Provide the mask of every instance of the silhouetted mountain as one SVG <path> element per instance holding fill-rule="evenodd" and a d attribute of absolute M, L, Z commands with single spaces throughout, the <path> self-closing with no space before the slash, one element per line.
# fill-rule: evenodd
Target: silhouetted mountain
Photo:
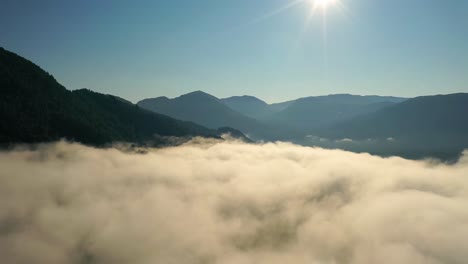
<path fill-rule="evenodd" d="M 391 148 L 402 152 L 409 152 L 426 156 L 437 156 L 450 155 L 461 152 L 464 148 L 468 148 L 468 94 L 455 94 L 418 97 L 382 109 L 373 113 L 361 116 L 334 126 L 322 132 L 320 136 L 336 138 L 347 138 L 355 140 L 369 140 L 390 141 Z"/>
<path fill-rule="evenodd" d="M 294 103 L 295 101 L 296 100 L 292 100 L 284 102 L 270 104 L 269 107 L 271 112 L 276 113 L 284 110 Z"/>
<path fill-rule="evenodd" d="M 294 101 L 281 102 L 281 103 L 268 104 L 265 102 L 253 96 L 243 95 L 245 96 L 235 96 L 222 99 L 220 100 L 230 108 L 249 117 L 254 118 L 258 120 L 268 120 L 270 117 L 279 112 L 282 111 L 291 105 Z"/>
<path fill-rule="evenodd" d="M 154 112 L 164 114 L 179 119 L 194 122 L 210 128 L 228 127 L 232 127 L 241 131 L 246 134 L 255 138 L 266 138 L 271 139 L 276 132 L 267 125 L 233 110 L 227 106 L 219 99 L 206 93 L 200 91 L 196 91 L 170 100 L 166 97 L 161 97 L 150 99 L 144 99 L 136 104 L 143 108 Z"/>
<path fill-rule="evenodd" d="M 119 141 L 132 142 L 161 142 L 163 136 L 189 137 L 194 136 L 216 137 L 227 133 L 249 142 L 241 131 L 249 133 L 267 140 L 290 140 L 302 144 L 369 152 L 382 155 L 398 155 L 411 158 L 432 157 L 450 159 L 458 155 L 464 148 L 468 148 L 468 94 L 455 94 L 419 97 L 407 100 L 403 98 L 370 96 L 336 95 L 303 98 L 281 104 L 269 105 L 259 99 L 247 96 L 221 99 L 199 91 L 171 99 L 164 97 L 143 100 L 136 105 L 119 97 L 97 93 L 86 89 L 71 91 L 65 89 L 49 74 L 29 61 L 0 48 L 0 140 L 0 144 L 43 142 L 64 138 L 89 144 L 98 145 Z M 238 108 L 247 114 L 256 115 L 262 111 L 272 113 L 269 119 L 277 125 L 266 124 L 230 108 Z M 198 122 L 211 128 L 207 128 L 188 121 Z M 286 126 L 295 126 L 297 130 L 288 130 Z M 275 113 L 271 106 L 281 110 Z M 187 120 L 181 122 L 171 117 Z"/>
<path fill-rule="evenodd" d="M 336 94 L 338 95 L 318 96 L 302 98 L 286 102 L 269 105 L 263 101 L 253 96 L 237 96 L 221 99 L 221 101 L 230 108 L 245 115 L 272 125 L 289 126 L 308 133 L 313 129 L 331 125 L 347 120 L 351 119 L 357 116 L 373 112 L 387 106 L 404 101 L 405 98 L 377 96 L 359 96 L 347 94 Z"/>
<path fill-rule="evenodd" d="M 320 99 L 323 102 L 338 104 L 353 104 L 357 105 L 377 103 L 388 102 L 395 103 L 399 103 L 408 99 L 406 98 L 388 96 L 366 95 L 366 96 L 347 94 L 334 94 L 330 95 L 320 96 L 301 98 L 301 99 L 314 98 Z"/>
<path fill-rule="evenodd" d="M 371 113 L 388 106 L 405 100 L 404 98 L 372 96 L 361 96 L 345 94 L 311 97 L 301 98 L 296 100 L 283 110 L 269 117 L 268 121 L 278 124 L 286 125 L 296 127 L 302 130 L 309 131 L 314 129 L 328 126 L 351 119 L 360 115 Z"/>
<path fill-rule="evenodd" d="M 150 112 L 117 97 L 93 92 L 85 89 L 74 91 L 67 90 L 61 85 L 49 74 L 31 62 L 15 54 L 0 48 L 0 119 L 0 143 L 5 144 L 17 142 L 41 142 L 57 140 L 63 138 L 90 144 L 99 145 L 116 141 L 142 142 L 156 139 L 155 135 L 162 136 L 216 136 L 219 132 L 188 122 L 178 121 L 170 117 Z"/>
<path fill-rule="evenodd" d="M 257 119 L 262 118 L 272 113 L 270 110 L 269 105 L 265 102 L 255 97 L 251 96 L 234 96 L 229 98 L 219 99 L 230 108 L 249 117 L 252 117 Z"/>
<path fill-rule="evenodd" d="M 468 94 L 458 94 L 421 97 L 410 99 L 396 97 L 376 96 L 359 96 L 347 94 L 333 95 L 301 98 L 290 102 L 280 111 L 270 110 L 271 106 L 260 100 L 249 96 L 227 98 L 222 101 L 230 107 L 251 116 L 255 116 L 264 122 L 268 122 L 273 126 L 293 127 L 297 133 L 289 135 L 282 135 L 282 139 L 305 145 L 315 145 L 332 148 L 341 148 L 361 152 L 369 152 L 381 155 L 397 155 L 409 158 L 437 157 L 444 159 L 452 159 L 458 156 L 464 148 L 468 148 L 468 102 Z"/>

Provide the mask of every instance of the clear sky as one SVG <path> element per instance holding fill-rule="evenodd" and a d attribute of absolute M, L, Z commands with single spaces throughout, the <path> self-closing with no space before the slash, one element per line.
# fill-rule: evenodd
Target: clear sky
<path fill-rule="evenodd" d="M 89 88 L 96 91 L 118 95 L 135 102 L 144 98 L 164 95 L 172 97 L 195 90 L 202 90 L 219 97 L 248 94 L 257 96 L 269 102 L 277 102 L 304 96 L 340 93 L 411 96 L 468 91 L 468 0 L 341 0 L 342 5 L 328 8 L 325 31 L 322 14 L 318 12 L 306 23 L 312 8 L 310 3 L 301 3 L 281 12 L 274 12 L 293 0 L 144 0 L 140 1 L 94 0 L 67 1 L 59 0 L 0 0 L 0 45 L 33 61 L 55 76 L 57 80 L 70 89 Z"/>

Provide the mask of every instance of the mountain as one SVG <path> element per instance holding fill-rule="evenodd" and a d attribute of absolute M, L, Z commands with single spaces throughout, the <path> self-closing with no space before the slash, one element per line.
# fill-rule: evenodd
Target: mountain
<path fill-rule="evenodd" d="M 395 97 L 365 96 L 361 96 L 346 94 L 311 97 L 301 98 L 294 101 L 287 107 L 283 110 L 267 118 L 269 122 L 295 127 L 305 131 L 310 131 L 315 129 L 332 125 L 348 120 L 358 116 L 374 112 L 378 110 L 403 101 L 407 99 Z"/>
<path fill-rule="evenodd" d="M 256 139 L 269 140 L 289 140 L 301 138 L 320 129 L 351 119 L 360 115 L 371 113 L 388 106 L 406 100 L 398 97 L 360 96 L 344 94 L 302 98 L 295 100 L 271 105 L 253 96 L 237 96 L 221 99 L 200 91 L 196 91 L 173 99 L 165 97 L 160 97 L 149 99 L 145 99 L 137 103 L 142 108 L 183 120 L 191 121 L 212 128 L 216 128 L 226 126 L 233 127 Z"/>
<path fill-rule="evenodd" d="M 295 102 L 295 100 L 291 100 L 289 101 L 288 101 L 277 103 L 270 104 L 269 107 L 271 112 L 276 113 L 282 111 L 286 109 Z"/>
<path fill-rule="evenodd" d="M 362 96 L 346 94 L 335 94 L 337 95 L 317 96 L 307 97 L 281 103 L 273 104 L 269 104 L 253 96 L 237 96 L 221 99 L 224 104 L 233 110 L 266 123 L 276 126 L 287 126 L 292 127 L 307 134 L 312 130 L 342 122 L 353 118 L 360 115 L 370 113 L 390 105 L 404 101 L 406 98 L 379 96 Z"/>
<path fill-rule="evenodd" d="M 179 119 L 194 122 L 210 128 L 217 128 L 226 126 L 235 128 L 254 138 L 272 139 L 277 131 L 269 126 L 253 118 L 244 115 L 228 107 L 219 99 L 201 91 L 189 93 L 173 99 L 162 97 L 141 100 L 136 104 L 140 107 L 154 112 L 167 115 Z"/>
<path fill-rule="evenodd" d="M 85 89 L 73 91 L 67 90 L 55 80 L 53 76 L 31 62 L 0 47 L 0 120 L 0 144 L 5 144 L 23 142 L 27 143 L 52 141 L 64 138 L 94 145 L 100 145 L 117 141 L 140 142 L 151 140 L 159 140 L 160 136 L 176 136 L 180 137 L 193 136 L 203 136 L 216 137 L 220 132 L 192 123 L 176 120 L 167 116 L 150 112 L 117 97 L 98 93 Z"/>
<path fill-rule="evenodd" d="M 385 156 L 397 155 L 409 158 L 415 158 L 436 157 L 445 160 L 454 160 L 468 145 L 468 94 L 458 94 L 418 97 L 411 99 L 397 97 L 379 96 L 361 96 L 346 94 L 306 97 L 284 103 L 281 110 L 271 108 L 272 106 L 254 97 L 244 96 L 227 98 L 222 100 L 229 107 L 250 116 L 255 117 L 270 125 L 294 128 L 295 133 L 290 136 L 283 135 L 282 139 L 292 141 L 299 144 L 344 149 L 359 152 L 368 152 Z"/>
<path fill-rule="evenodd" d="M 463 149 L 468 148 L 468 93 L 463 93 L 446 95 L 426 96 L 414 98 L 353 119 L 343 122 L 321 132 L 320 136 L 338 139 L 348 138 L 354 140 L 363 140 L 390 141 L 389 147 L 400 152 L 407 152 L 415 155 L 428 156 L 449 156 L 460 153 Z"/>
<path fill-rule="evenodd" d="M 407 98 L 388 96 L 366 95 L 365 96 L 348 94 L 331 94 L 333 95 L 317 96 L 301 98 L 302 99 L 315 98 L 320 100 L 324 102 L 336 104 L 352 104 L 357 105 L 377 103 L 386 102 L 395 103 L 399 103 L 407 100 Z"/>
<path fill-rule="evenodd" d="M 295 101 L 290 101 L 279 103 L 269 104 L 253 96 L 243 95 L 245 96 L 234 96 L 222 99 L 219 100 L 223 103 L 230 108 L 249 117 L 254 118 L 258 120 L 266 120 L 272 115 L 285 109 Z"/>
<path fill-rule="evenodd" d="M 230 108 L 249 117 L 258 119 L 270 114 L 272 114 L 267 103 L 253 96 L 248 96 L 233 96 L 228 98 L 220 99 L 220 101 Z"/>

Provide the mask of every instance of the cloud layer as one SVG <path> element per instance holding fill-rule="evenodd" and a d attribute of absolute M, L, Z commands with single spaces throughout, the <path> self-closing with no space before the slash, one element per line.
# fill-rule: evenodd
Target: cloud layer
<path fill-rule="evenodd" d="M 0 263 L 102 263 L 106 264 L 125 263 L 209 264 L 304 263 L 313 264 L 468 263 L 468 158 L 464 157 L 455 165 L 391 158 L 385 159 L 364 154 L 302 147 L 284 143 L 252 145 L 235 142 L 211 142 L 199 141 L 172 148 L 147 150 L 146 154 L 129 153 L 113 149 L 96 149 L 62 142 L 42 146 L 34 150 L 18 150 L 0 153 Z"/>

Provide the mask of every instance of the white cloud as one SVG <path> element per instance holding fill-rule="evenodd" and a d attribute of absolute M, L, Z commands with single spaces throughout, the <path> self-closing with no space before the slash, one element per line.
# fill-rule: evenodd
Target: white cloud
<path fill-rule="evenodd" d="M 1 263 L 238 263 L 322 263 L 326 264 L 407 263 L 465 263 L 468 258 L 468 160 L 465 156 L 455 166 L 394 158 L 383 158 L 334 150 L 302 147 L 284 143 L 252 145 L 235 142 L 198 141 L 178 147 L 148 150 L 146 154 L 125 153 L 114 149 L 96 149 L 63 142 L 39 147 L 36 151 L 13 151 L 0 153 L 0 249 Z"/>
<path fill-rule="evenodd" d="M 335 142 L 342 143 L 348 143 L 353 142 L 353 140 L 348 138 L 343 138 L 345 139 L 338 140 Z"/>

